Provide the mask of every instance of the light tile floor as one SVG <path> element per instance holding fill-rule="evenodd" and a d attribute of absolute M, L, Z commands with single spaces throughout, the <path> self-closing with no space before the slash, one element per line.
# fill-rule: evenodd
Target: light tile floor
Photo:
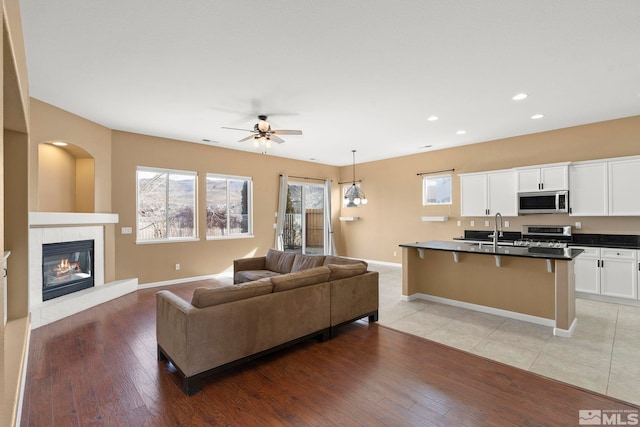
<path fill-rule="evenodd" d="M 576 306 L 578 322 L 573 338 L 553 337 L 552 328 L 442 304 L 419 300 L 408 302 L 401 300 L 402 277 L 400 266 L 370 262 L 370 269 L 380 272 L 380 297 L 379 324 L 388 327 L 416 335 L 481 356 L 635 404 L 640 406 L 640 307 L 577 299 Z"/>

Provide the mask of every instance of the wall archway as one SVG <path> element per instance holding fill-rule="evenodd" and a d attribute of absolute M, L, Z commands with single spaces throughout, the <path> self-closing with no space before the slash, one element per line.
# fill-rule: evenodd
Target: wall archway
<path fill-rule="evenodd" d="M 65 141 L 44 141 L 38 145 L 38 204 L 40 212 L 70 212 L 91 213 L 95 212 L 95 160 L 87 151 L 75 144 Z"/>

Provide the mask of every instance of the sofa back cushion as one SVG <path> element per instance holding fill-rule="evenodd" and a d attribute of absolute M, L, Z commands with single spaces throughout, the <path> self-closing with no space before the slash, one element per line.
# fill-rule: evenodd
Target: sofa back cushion
<path fill-rule="evenodd" d="M 196 288 L 193 294 L 191 304 L 198 308 L 202 308 L 261 295 L 267 294 L 272 292 L 273 286 L 269 278 L 256 281 L 243 283 L 236 285 L 229 285 L 223 284 L 216 286 L 205 288 Z"/>
<path fill-rule="evenodd" d="M 346 264 L 342 265 L 338 264 L 330 264 L 327 266 L 330 270 L 330 275 L 329 280 L 331 281 L 355 276 L 363 274 L 367 271 L 367 266 L 362 263 L 355 263 L 353 264 Z"/>
<path fill-rule="evenodd" d="M 273 284 L 273 293 L 287 290 L 316 284 L 328 281 L 331 272 L 329 268 L 325 266 L 323 266 L 292 273 L 272 277 L 271 280 Z"/>
<path fill-rule="evenodd" d="M 296 272 L 317 267 L 323 266 L 325 256 L 311 255 L 299 254 L 295 254 L 294 261 L 290 272 Z"/>
<path fill-rule="evenodd" d="M 285 253 L 285 252 L 272 249 L 269 249 L 266 255 L 265 264 L 265 269 L 273 271 L 278 273 L 285 274 L 290 272 L 294 261 L 295 253 Z"/>
<path fill-rule="evenodd" d="M 368 265 L 365 261 L 360 260 L 347 258 L 343 257 L 327 255 L 325 258 L 323 265 L 328 266 L 329 264 L 340 265 L 356 264 L 358 263 L 363 264 L 367 269 Z"/>

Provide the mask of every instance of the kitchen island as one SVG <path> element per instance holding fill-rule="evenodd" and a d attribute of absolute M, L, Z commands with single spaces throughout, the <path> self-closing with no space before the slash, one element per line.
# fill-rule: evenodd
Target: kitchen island
<path fill-rule="evenodd" d="M 573 259 L 581 253 L 582 249 L 566 248 L 495 246 L 489 243 L 473 243 L 438 241 L 429 241 L 403 244 L 402 272 L 403 276 L 403 299 L 410 300 L 419 298 L 499 315 L 553 327 L 555 335 L 570 337 L 576 325 Z"/>

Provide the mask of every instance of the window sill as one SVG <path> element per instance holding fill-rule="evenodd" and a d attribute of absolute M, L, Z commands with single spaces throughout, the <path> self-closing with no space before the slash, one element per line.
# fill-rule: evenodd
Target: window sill
<path fill-rule="evenodd" d="M 201 240 L 198 238 L 185 238 L 183 239 L 169 239 L 147 240 L 141 240 L 143 241 L 136 240 L 136 244 L 138 245 L 155 244 L 178 243 L 191 242 L 196 242 Z"/>
<path fill-rule="evenodd" d="M 252 234 L 244 234 L 242 235 L 231 235 L 227 236 L 207 237 L 206 240 L 209 241 L 223 240 L 242 239 L 250 239 L 256 237 Z"/>

